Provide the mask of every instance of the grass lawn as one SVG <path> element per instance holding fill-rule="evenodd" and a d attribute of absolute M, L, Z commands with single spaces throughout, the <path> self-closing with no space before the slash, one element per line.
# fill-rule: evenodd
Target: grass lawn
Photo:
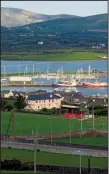
<path fill-rule="evenodd" d="M 72 51 L 66 50 L 58 52 L 55 53 L 51 51 L 51 53 L 47 54 L 43 54 L 43 52 L 40 52 L 38 56 L 35 52 L 34 54 L 32 53 L 26 53 L 26 55 L 20 54 L 9 54 L 11 53 L 7 54 L 1 55 L 1 59 L 4 60 L 28 60 L 32 61 L 33 59 L 33 61 L 37 60 L 44 61 L 68 61 L 85 60 L 93 60 L 102 59 L 98 57 L 102 56 L 106 56 L 107 54 L 108 53 L 103 53 L 88 51 L 76 51 L 70 50 Z"/>
<path fill-rule="evenodd" d="M 108 145 L 108 138 L 102 137 L 82 137 L 80 138 L 71 138 L 71 142 L 74 144 L 84 144 L 98 146 L 103 146 L 107 147 Z M 59 142 L 64 142 L 69 143 L 70 142 L 70 138 L 56 138 L 58 139 L 53 139 L 54 141 Z"/>
<path fill-rule="evenodd" d="M 52 131 L 53 133 L 68 132 L 70 131 L 70 125 L 71 123 L 72 131 L 72 132 L 76 131 L 80 131 L 81 123 L 81 121 L 77 120 L 63 118 L 59 116 L 52 116 L 42 115 L 27 113 L 14 113 L 14 134 L 17 135 L 22 135 L 31 134 L 33 129 L 35 132 L 37 129 L 37 133 L 50 133 L 51 131 L 51 124 L 52 126 Z M 7 130 L 11 113 L 9 112 L 1 112 L 1 132 L 5 134 L 7 133 Z M 107 117 L 103 117 L 99 118 L 95 118 L 95 129 L 100 130 L 107 130 Z M 92 128 L 92 119 L 88 119 L 90 120 L 83 120 L 83 130 L 91 130 Z M 9 133 L 11 134 L 11 127 L 10 125 Z"/>
<path fill-rule="evenodd" d="M 64 154 L 59 154 L 47 152 L 37 152 L 36 155 L 37 155 L 36 160 L 37 158 L 37 164 L 47 165 L 66 166 L 78 167 L 79 165 L 79 156 L 68 155 Z M 14 159 L 19 159 L 23 162 L 33 162 L 34 156 L 34 155 L 33 151 L 22 150 L 6 148 L 1 148 L 1 160 L 7 159 L 11 159 L 16 158 Z M 108 158 L 102 158 L 94 157 L 90 157 L 91 160 L 91 167 L 96 168 L 107 168 L 108 166 Z M 82 161 L 81 166 L 83 167 L 87 167 L 88 165 L 88 159 L 89 157 L 86 157 L 82 156 Z"/>

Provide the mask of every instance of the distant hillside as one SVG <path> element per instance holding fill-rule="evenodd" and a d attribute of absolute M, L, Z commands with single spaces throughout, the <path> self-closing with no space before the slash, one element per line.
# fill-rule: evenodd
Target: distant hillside
<path fill-rule="evenodd" d="M 88 49 L 98 45 L 101 44 L 105 45 L 105 49 L 107 49 L 108 44 L 108 18 L 107 14 L 102 14 L 98 15 L 90 16 L 86 17 L 72 18 L 66 19 L 64 18 L 51 20 L 38 23 L 34 23 L 23 26 L 21 26 L 9 28 L 2 27 L 1 34 L 2 52 L 8 52 L 6 51 L 15 52 L 19 52 L 23 51 L 27 52 L 28 51 L 33 52 L 37 50 L 46 50 L 57 49 L 74 48 L 79 48 L 83 47 Z"/>
<path fill-rule="evenodd" d="M 27 32 L 37 33 L 35 32 L 42 33 L 53 33 L 62 32 L 66 33 L 71 32 L 76 32 L 93 31 L 107 31 L 108 29 L 108 15 L 106 14 L 99 14 L 101 15 L 97 15 L 86 17 L 75 18 L 65 19 L 57 19 L 46 21 L 47 22 L 35 23 L 19 27 L 12 28 L 12 30 L 18 32 L 18 31 L 23 32 Z"/>
<path fill-rule="evenodd" d="M 71 18 L 76 17 L 77 19 L 77 16 L 69 15 L 65 14 L 53 15 L 47 15 L 35 13 L 25 10 L 22 9 L 12 8 L 1 7 L 1 25 L 7 27 L 11 27 L 22 26 L 28 24 L 34 23 L 37 22 L 41 22 L 55 19 L 62 18 Z"/>

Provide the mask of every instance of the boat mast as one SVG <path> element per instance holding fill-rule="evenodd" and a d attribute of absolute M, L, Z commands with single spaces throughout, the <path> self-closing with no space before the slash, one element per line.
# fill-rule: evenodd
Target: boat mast
<path fill-rule="evenodd" d="M 26 67 L 26 77 L 27 75 L 27 65 Z"/>
<path fill-rule="evenodd" d="M 91 69 L 90 64 L 88 68 L 89 75 L 90 77 L 90 73 Z"/>
<path fill-rule="evenodd" d="M 5 64 L 4 66 L 4 79 L 5 77 Z"/>
<path fill-rule="evenodd" d="M 34 63 L 33 65 L 33 76 L 34 74 Z"/>

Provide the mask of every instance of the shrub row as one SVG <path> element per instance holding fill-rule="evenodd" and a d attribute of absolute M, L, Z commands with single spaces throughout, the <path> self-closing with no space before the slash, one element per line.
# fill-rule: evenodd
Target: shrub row
<path fill-rule="evenodd" d="M 24 163 L 22 164 L 20 160 L 12 159 L 14 160 L 7 160 L 1 161 L 1 169 L 4 170 L 22 171 L 30 171 L 34 170 L 34 164 L 30 162 L 26 163 Z M 80 169 L 75 167 L 59 166 L 42 165 L 41 165 L 38 165 L 36 166 L 37 170 L 41 171 L 52 172 L 65 173 L 70 174 L 70 173 L 74 174 L 78 174 Z M 90 173 L 95 174 L 106 174 L 108 173 L 108 169 L 98 169 L 100 168 L 92 169 L 91 167 L 90 172 Z M 81 170 L 82 172 L 80 173 L 85 174 L 89 174 L 89 169 L 87 168 L 82 168 Z"/>

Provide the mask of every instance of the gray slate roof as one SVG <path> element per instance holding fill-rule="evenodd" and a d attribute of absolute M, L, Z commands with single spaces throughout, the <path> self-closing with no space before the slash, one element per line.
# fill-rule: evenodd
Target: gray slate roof
<path fill-rule="evenodd" d="M 55 95 L 51 94 L 53 93 L 48 92 L 46 93 L 42 93 L 34 95 L 29 95 L 27 100 L 44 100 L 55 99 L 59 99 L 62 97 Z"/>

